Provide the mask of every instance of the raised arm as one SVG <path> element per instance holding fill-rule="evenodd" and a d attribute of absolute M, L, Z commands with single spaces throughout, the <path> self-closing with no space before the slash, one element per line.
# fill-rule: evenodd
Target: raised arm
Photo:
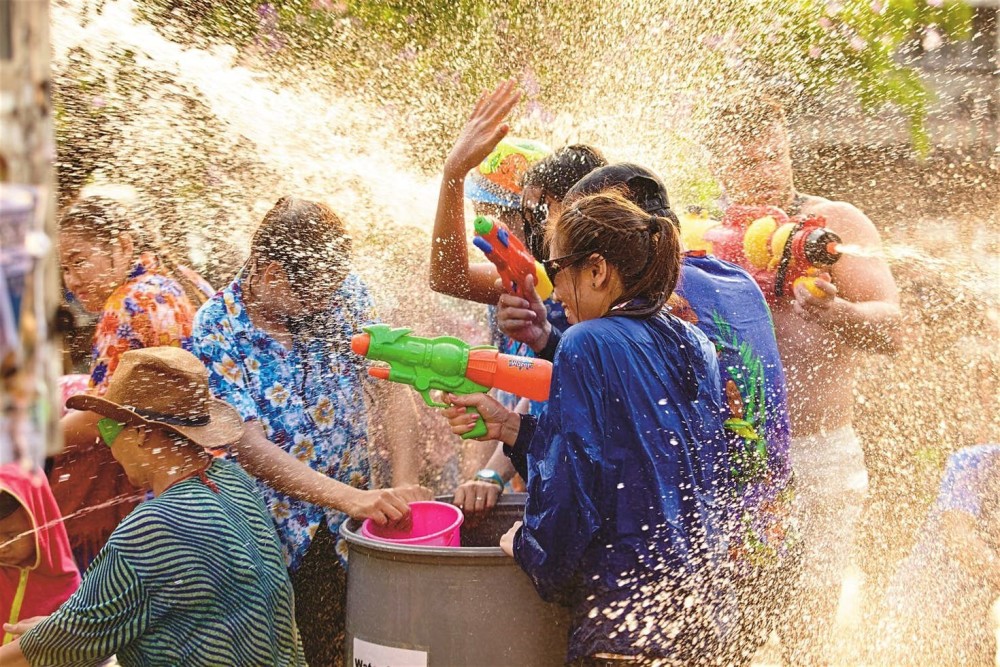
<path fill-rule="evenodd" d="M 812 212 L 825 217 L 828 227 L 839 234 L 845 243 L 863 248 L 865 256 L 844 254 L 831 270 L 832 282 L 818 280 L 817 284 L 827 295 L 823 297 L 815 297 L 802 287 L 796 288 L 793 307 L 798 315 L 839 334 L 850 347 L 884 353 L 896 353 L 902 342 L 902 332 L 898 290 L 886 260 L 881 255 L 882 246 L 881 239 L 873 223 L 858 208 L 842 202 L 829 202 L 816 206 Z"/>
<path fill-rule="evenodd" d="M 464 179 L 468 173 L 487 157 L 510 129 L 505 120 L 522 95 L 511 78 L 502 83 L 491 93 L 483 93 L 450 152 L 445 164 L 433 234 L 430 263 L 430 285 L 433 290 L 447 295 L 488 304 L 495 304 L 501 293 L 495 284 L 499 276 L 493 265 L 488 262 L 470 263 L 464 216 Z"/>

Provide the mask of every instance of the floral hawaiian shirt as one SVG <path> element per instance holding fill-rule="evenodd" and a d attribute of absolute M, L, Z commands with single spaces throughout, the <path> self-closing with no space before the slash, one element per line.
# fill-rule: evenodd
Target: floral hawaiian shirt
<path fill-rule="evenodd" d="M 98 321 L 93 341 L 93 359 L 90 372 L 90 390 L 100 395 L 106 393 L 108 383 L 123 353 L 130 350 L 158 346 L 177 346 L 189 349 L 195 309 L 179 284 L 173 279 L 162 274 L 161 264 L 154 254 L 145 251 L 128 275 L 126 282 L 117 288 L 107 300 Z"/>
<path fill-rule="evenodd" d="M 374 308 L 366 286 L 355 273 L 349 276 L 335 294 L 326 329 L 329 335 L 322 338 L 298 339 L 290 350 L 253 325 L 243 305 L 243 274 L 199 309 L 194 326 L 194 352 L 209 369 L 212 393 L 237 409 L 245 420 L 259 419 L 269 440 L 321 473 L 357 488 L 368 488 L 370 479 L 366 414 L 364 402 L 367 362 L 350 351 L 350 336 L 374 321 Z M 345 514 L 287 496 L 257 480 L 275 522 L 289 568 L 294 572 L 299 566 L 323 518 L 337 540 L 337 553 L 346 566 L 346 545 L 338 536 Z"/>

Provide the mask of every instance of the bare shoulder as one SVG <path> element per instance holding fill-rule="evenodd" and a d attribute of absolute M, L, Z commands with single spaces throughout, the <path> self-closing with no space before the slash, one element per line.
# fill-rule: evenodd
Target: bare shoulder
<path fill-rule="evenodd" d="M 855 206 L 847 202 L 827 199 L 820 197 L 808 196 L 801 209 L 803 214 L 809 214 L 819 216 L 825 219 L 828 227 L 839 234 L 848 242 L 869 241 L 880 241 L 880 236 L 874 224 L 865 213 Z"/>

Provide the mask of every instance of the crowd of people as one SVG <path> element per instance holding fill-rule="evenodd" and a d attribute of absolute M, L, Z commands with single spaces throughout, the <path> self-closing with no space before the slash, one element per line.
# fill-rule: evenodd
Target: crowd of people
<path fill-rule="evenodd" d="M 841 258 L 810 290 L 800 286 L 772 307 L 747 271 L 702 251 L 683 247 L 680 217 L 655 171 L 632 162 L 610 163 L 599 148 L 578 143 L 555 150 L 509 136 L 508 117 L 521 97 L 514 80 L 482 95 L 445 161 L 431 243 L 430 288 L 487 305 L 494 343 L 503 351 L 553 362 L 552 397 L 542 404 L 507 395 L 449 395 L 446 416 L 455 434 L 466 434 L 480 416 L 488 428 L 475 477 L 457 487 L 453 500 L 470 518 L 489 511 L 508 487 L 527 490 L 525 513 L 498 544 L 529 576 L 540 596 L 569 608 L 568 665 L 747 664 L 775 632 L 789 664 L 825 664 L 845 565 L 850 557 L 868 480 L 862 450 L 851 426 L 855 369 L 869 353 L 891 354 L 901 342 L 899 299 L 889 267 L 877 254 Z M 418 482 L 416 402 L 405 386 L 371 380 L 365 359 L 351 352 L 351 336 L 378 318 L 368 287 L 351 266 L 351 239 L 338 215 L 321 203 L 283 196 L 252 234 L 247 261 L 229 284 L 216 292 L 190 268 L 147 241 L 116 202 L 92 196 L 75 202 L 61 217 L 60 254 L 68 297 L 98 316 L 88 389 L 70 398 L 62 424 L 66 446 L 44 476 L 9 464 L 0 471 L 0 610 L 6 623 L 0 665 L 97 665 L 115 655 L 122 665 L 343 665 L 348 548 L 338 530 L 348 518 L 405 524 L 411 502 L 432 497 Z M 749 92 L 713 108 L 705 142 L 727 206 L 752 204 L 821 217 L 846 243 L 878 249 L 880 237 L 871 220 L 850 204 L 799 193 L 794 186 L 785 117 L 776 100 Z M 999 589 L 996 450 L 985 447 L 950 463 L 932 525 L 937 536 L 913 555 L 913 571 L 950 566 L 955 580 L 986 594 L 967 597 L 960 614 L 938 614 L 971 628 L 962 643 L 967 661 L 985 660 L 990 646 L 982 620 Z M 507 225 L 542 263 L 556 290 L 543 301 L 529 277 L 517 295 L 504 290 L 494 264 L 470 259 L 465 203 Z M 927 632 L 922 596 L 902 576 L 898 596 L 916 606 L 885 621 L 895 651 Z M 370 456 L 377 438 L 391 455 L 392 488 L 372 488 Z"/>

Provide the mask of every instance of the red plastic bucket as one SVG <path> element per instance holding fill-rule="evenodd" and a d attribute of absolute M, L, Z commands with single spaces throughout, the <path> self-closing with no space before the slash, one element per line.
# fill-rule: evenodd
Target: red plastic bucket
<path fill-rule="evenodd" d="M 464 520 L 464 515 L 460 509 L 448 503 L 433 501 L 419 501 L 410 503 L 411 517 L 411 526 L 409 530 L 400 530 L 378 525 L 367 519 L 362 523 L 361 533 L 365 538 L 391 543 L 417 546 L 454 547 L 461 547 L 460 528 Z"/>

